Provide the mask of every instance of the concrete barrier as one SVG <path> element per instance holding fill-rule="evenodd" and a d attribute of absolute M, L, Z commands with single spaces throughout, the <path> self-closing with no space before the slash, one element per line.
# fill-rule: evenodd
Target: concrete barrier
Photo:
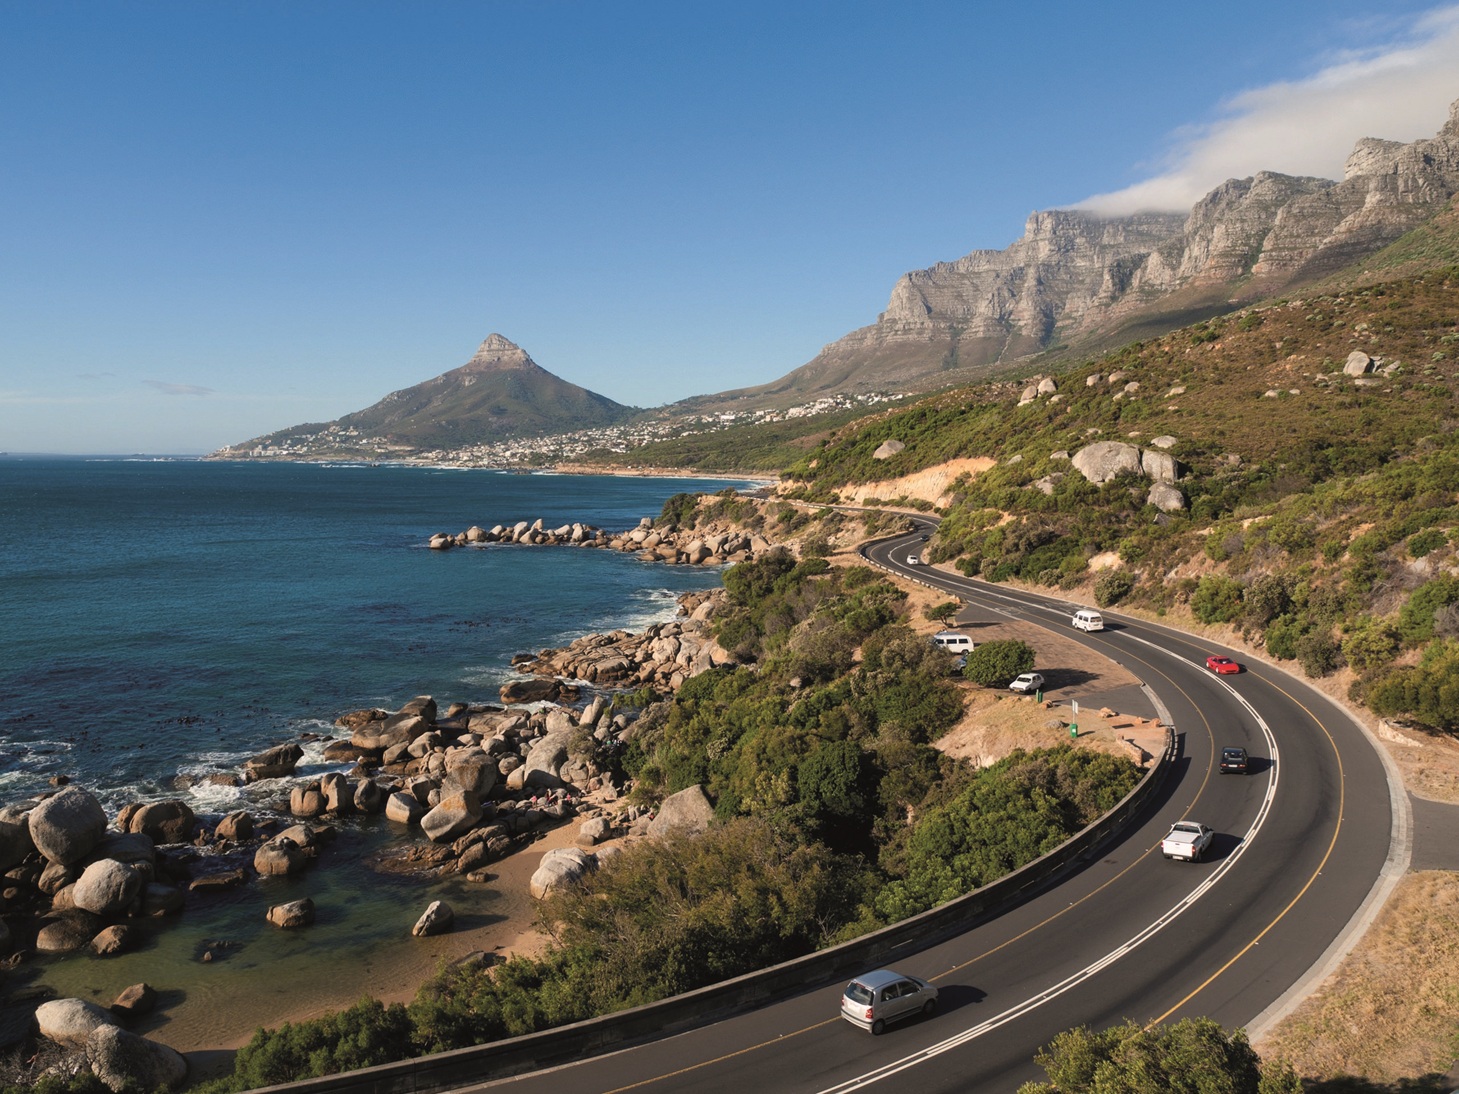
<path fill-rule="evenodd" d="M 1166 727 L 1166 746 L 1134 789 L 1111 810 L 1057 848 L 999 880 L 921 914 L 843 944 L 688 993 L 583 1022 L 487 1044 L 264 1089 L 292 1094 L 421 1094 L 477 1084 L 610 1051 L 702 1025 L 887 964 L 978 926 L 1051 884 L 1089 858 L 1143 809 L 1162 785 L 1176 752 L 1174 729 Z"/>

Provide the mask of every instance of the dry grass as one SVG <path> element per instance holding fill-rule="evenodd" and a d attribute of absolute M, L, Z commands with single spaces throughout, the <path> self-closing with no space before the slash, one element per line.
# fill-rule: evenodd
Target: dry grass
<path fill-rule="evenodd" d="M 1455 1019 L 1459 1012 L 1459 874 L 1445 870 L 1411 874 L 1403 880 L 1361 945 L 1326 983 L 1256 1046 L 1264 1058 L 1286 1057 L 1304 1078 L 1320 1080 L 1356 1074 L 1375 1082 L 1392 1083 L 1450 1069 L 1459 1050 Z"/>
<path fill-rule="evenodd" d="M 951 757 L 968 759 L 980 767 L 989 766 L 1017 749 L 1041 749 L 1067 744 L 1122 756 L 1137 762 L 1156 754 L 1165 730 L 1155 721 L 1124 715 L 1107 717 L 1093 711 L 1080 712 L 1078 740 L 1071 740 L 1068 728 L 1070 711 L 1067 705 L 1051 700 L 1041 703 L 1031 696 L 1019 696 L 970 684 L 966 686 L 964 714 L 959 722 L 935 742 L 935 747 Z"/>

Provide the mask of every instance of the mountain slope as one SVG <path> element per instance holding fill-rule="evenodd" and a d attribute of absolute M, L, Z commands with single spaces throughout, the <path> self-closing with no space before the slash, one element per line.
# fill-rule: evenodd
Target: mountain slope
<path fill-rule="evenodd" d="M 520 437 L 545 435 L 611 425 L 635 415 L 638 411 L 559 378 L 536 364 L 525 351 L 499 334 L 491 334 L 467 364 L 412 387 L 393 392 L 370 407 L 343 416 L 333 423 L 299 425 L 222 450 L 221 456 L 282 454 L 304 447 L 316 455 L 353 452 L 414 452 L 462 447 Z"/>
<path fill-rule="evenodd" d="M 1163 332 L 1322 280 L 1393 243 L 1443 211 L 1459 189 L 1459 107 L 1457 101 L 1436 137 L 1407 144 L 1366 138 L 1357 143 L 1340 182 L 1265 172 L 1215 188 L 1187 214 L 1151 213 L 1109 219 L 1073 209 L 1033 213 L 1022 238 L 1002 251 L 983 250 L 902 276 L 878 320 L 826 346 L 815 359 L 770 383 L 691 400 L 697 410 L 723 403 L 743 407 L 784 404 L 835 392 L 929 390 L 996 374 L 1033 355 L 1051 351 L 1072 357 Z"/>

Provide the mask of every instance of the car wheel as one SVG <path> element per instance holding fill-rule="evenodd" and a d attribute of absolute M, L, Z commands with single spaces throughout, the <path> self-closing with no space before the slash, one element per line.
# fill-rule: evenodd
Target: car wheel
<path fill-rule="evenodd" d="M 924 1004 L 922 1008 L 922 1012 L 924 1016 L 931 1016 L 936 1010 L 937 1004 L 935 999 L 928 999 Z"/>
<path fill-rule="evenodd" d="M 885 1025 L 884 1021 L 880 1019 L 876 1019 L 872 1024 L 870 1031 L 874 1036 L 879 1035 L 884 1031 Z"/>

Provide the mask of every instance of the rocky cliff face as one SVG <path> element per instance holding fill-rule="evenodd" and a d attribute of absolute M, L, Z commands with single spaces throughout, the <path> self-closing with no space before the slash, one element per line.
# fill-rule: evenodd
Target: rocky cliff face
<path fill-rule="evenodd" d="M 817 358 L 772 384 L 732 394 L 744 398 L 888 388 L 927 388 L 984 374 L 1021 356 L 1169 314 L 1190 322 L 1190 309 L 1225 310 L 1235 301 L 1254 300 L 1328 275 L 1389 244 L 1443 210 L 1459 189 L 1459 104 L 1435 138 L 1409 144 L 1365 138 L 1353 149 L 1342 182 L 1265 172 L 1218 186 L 1188 213 L 1150 213 L 1106 219 L 1073 209 L 1031 215 L 1021 239 L 1002 251 L 983 250 L 902 276 L 877 322 L 828 345 Z"/>

